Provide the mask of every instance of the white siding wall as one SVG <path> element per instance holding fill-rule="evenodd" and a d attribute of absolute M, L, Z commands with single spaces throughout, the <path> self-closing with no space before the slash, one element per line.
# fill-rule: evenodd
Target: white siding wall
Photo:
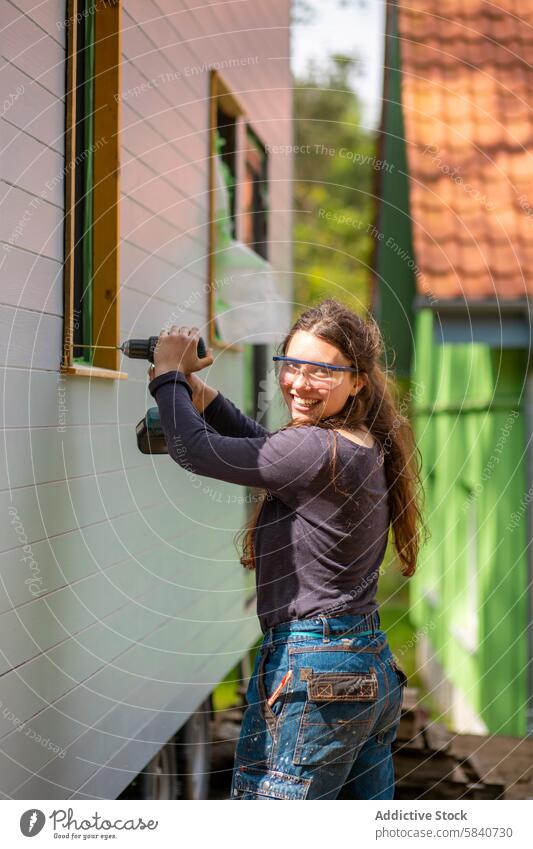
<path fill-rule="evenodd" d="M 233 547 L 233 536 L 244 520 L 243 506 L 228 503 L 236 488 L 206 478 L 196 483 L 167 458 L 145 457 L 136 450 L 134 425 L 152 399 L 146 396 L 146 364 L 126 361 L 127 382 L 59 376 L 62 339 L 63 184 L 57 178 L 63 170 L 65 3 L 58 0 L 2 0 L 2 98 L 8 98 L 1 117 L 0 344 L 4 403 L 0 412 L 4 436 L 0 470 L 0 792 L 14 798 L 114 798 L 251 644 L 259 631 L 254 611 L 244 611 L 244 574 Z M 208 64 L 253 56 L 252 63 L 220 70 L 242 102 L 257 132 L 267 144 L 290 144 L 291 83 L 288 68 L 288 1 L 246 0 L 238 5 L 146 0 L 126 0 L 123 5 L 123 56 L 121 250 L 121 336 L 156 333 L 173 311 L 181 324 L 206 322 L 208 94 Z M 290 268 L 290 162 L 276 156 L 271 175 L 271 259 L 284 272 Z M 212 370 L 212 382 L 239 404 L 243 379 L 241 355 L 227 352 Z M 131 89 L 149 81 L 158 81 L 136 96 Z"/>

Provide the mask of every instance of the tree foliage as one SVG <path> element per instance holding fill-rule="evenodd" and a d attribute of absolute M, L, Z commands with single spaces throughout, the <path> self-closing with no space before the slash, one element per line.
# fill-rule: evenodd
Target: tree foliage
<path fill-rule="evenodd" d="M 294 225 L 294 270 L 295 314 L 306 304 L 312 304 L 328 296 L 338 297 L 361 314 L 368 305 L 372 240 L 370 230 L 373 220 L 373 177 L 376 167 L 375 150 L 376 136 L 361 126 L 361 108 L 359 98 L 349 84 L 349 77 L 357 68 L 356 57 L 332 56 L 325 69 L 310 65 L 305 79 L 296 80 L 294 92 L 295 130 L 294 136 L 295 202 Z"/>

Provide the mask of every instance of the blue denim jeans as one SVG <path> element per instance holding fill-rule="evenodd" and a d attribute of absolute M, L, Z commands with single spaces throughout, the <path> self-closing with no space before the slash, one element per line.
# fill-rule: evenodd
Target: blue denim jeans
<path fill-rule="evenodd" d="M 267 631 L 259 648 L 246 694 L 247 704 L 236 749 L 230 798 L 264 800 L 311 799 L 394 799 L 394 772 L 390 747 L 397 734 L 406 675 L 395 662 L 376 610 L 373 614 L 325 616 L 282 623 Z M 267 701 L 289 669 L 293 675 L 271 707 Z"/>

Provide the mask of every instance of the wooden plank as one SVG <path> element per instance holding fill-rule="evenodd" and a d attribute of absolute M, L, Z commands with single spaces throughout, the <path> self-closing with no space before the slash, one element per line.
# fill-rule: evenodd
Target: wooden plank
<path fill-rule="evenodd" d="M 208 98 L 208 64 L 204 64 L 202 69 L 198 68 L 198 61 L 187 38 L 176 33 L 169 24 L 172 16 L 162 15 L 156 6 L 148 1 L 140 7 L 127 9 L 132 24 L 128 29 L 125 41 L 124 53 L 140 72 L 149 77 L 152 86 L 158 87 L 163 98 L 180 113 L 180 117 L 195 131 L 207 126 Z M 195 16 L 185 15 L 185 21 L 189 21 Z"/>
<path fill-rule="evenodd" d="M 201 164 L 197 166 L 194 161 L 189 160 L 179 146 L 165 136 L 150 120 L 150 116 L 142 115 L 138 108 L 138 104 L 133 100 L 122 102 L 123 123 L 122 123 L 124 147 L 130 152 L 145 160 L 156 173 L 161 173 L 186 194 L 186 189 L 181 187 L 182 172 L 194 171 L 197 182 L 201 175 Z M 174 182 L 173 174 L 179 174 L 180 182 Z M 163 156 L 159 161 L 159 167 L 157 156 Z"/>
<path fill-rule="evenodd" d="M 3 4 L 2 27 L 2 55 L 58 98 L 64 97 L 64 65 L 65 51 L 61 44 L 53 38 L 53 29 L 49 25 L 45 28 L 50 30 L 51 36 L 28 17 L 22 13 L 9 2 Z"/>
<path fill-rule="evenodd" d="M 141 511 L 162 502 L 166 493 L 172 494 L 172 498 L 191 498 L 194 489 L 198 490 L 206 504 L 215 503 L 218 492 L 222 491 L 219 482 L 192 475 L 164 456 L 157 469 L 148 474 L 144 463 L 136 467 L 94 475 L 73 478 L 69 480 L 28 486 L 20 489 L 0 492 L 0 502 L 7 520 L 9 509 L 15 509 L 19 515 L 28 543 L 70 531 L 76 528 L 113 518 L 134 510 Z"/>
<path fill-rule="evenodd" d="M 120 164 L 120 102 L 118 96 L 121 90 L 121 3 L 100 5 L 95 14 L 94 121 L 95 139 L 103 139 L 106 143 L 94 151 L 93 228 L 93 295 L 92 302 L 93 340 L 96 345 L 115 346 L 119 343 L 119 325 L 120 319 L 119 304 L 120 282 L 119 258 L 120 222 L 119 218 L 120 202 L 119 176 Z M 119 353 L 115 350 L 95 349 L 93 360 L 95 366 L 115 370 L 119 368 Z"/>
<path fill-rule="evenodd" d="M 65 166 L 67 170 L 65 181 L 64 222 L 64 274 L 63 278 L 64 318 L 61 360 L 62 367 L 70 367 L 73 363 L 74 319 L 74 277 L 76 179 L 76 137 L 77 105 L 76 101 L 77 77 L 77 28 L 75 21 L 77 10 L 77 0 L 67 0 L 66 7 L 66 76 L 64 150 Z"/>

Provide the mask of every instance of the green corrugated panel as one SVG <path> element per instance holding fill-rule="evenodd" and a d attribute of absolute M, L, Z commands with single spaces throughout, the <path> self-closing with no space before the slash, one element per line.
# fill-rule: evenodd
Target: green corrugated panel
<path fill-rule="evenodd" d="M 423 459 L 426 497 L 426 518 L 432 537 L 421 553 L 418 570 L 411 580 L 411 613 L 417 626 L 434 625 L 429 635 L 436 656 L 449 679 L 492 732 L 519 735 L 526 733 L 525 704 L 527 689 L 527 569 L 524 512 L 521 504 L 526 488 L 524 418 L 519 403 L 526 370 L 526 355 L 515 350 L 495 351 L 483 345 L 434 345 L 432 335 L 432 312 L 423 310 L 417 317 L 416 358 L 415 430 Z M 513 512 L 523 519 L 513 528 Z M 477 633 L 473 615 L 477 611 Z"/>
<path fill-rule="evenodd" d="M 500 734 L 521 735 L 526 734 L 528 596 L 526 518 L 523 500 L 527 490 L 525 457 L 526 425 L 523 415 L 512 419 L 506 411 L 493 415 L 493 438 L 486 452 L 484 466 L 488 467 L 491 458 L 499 457 L 499 462 L 492 461 L 493 470 L 480 495 L 480 504 L 485 521 L 479 536 L 481 615 L 480 679 L 482 715 L 490 730 Z"/>

